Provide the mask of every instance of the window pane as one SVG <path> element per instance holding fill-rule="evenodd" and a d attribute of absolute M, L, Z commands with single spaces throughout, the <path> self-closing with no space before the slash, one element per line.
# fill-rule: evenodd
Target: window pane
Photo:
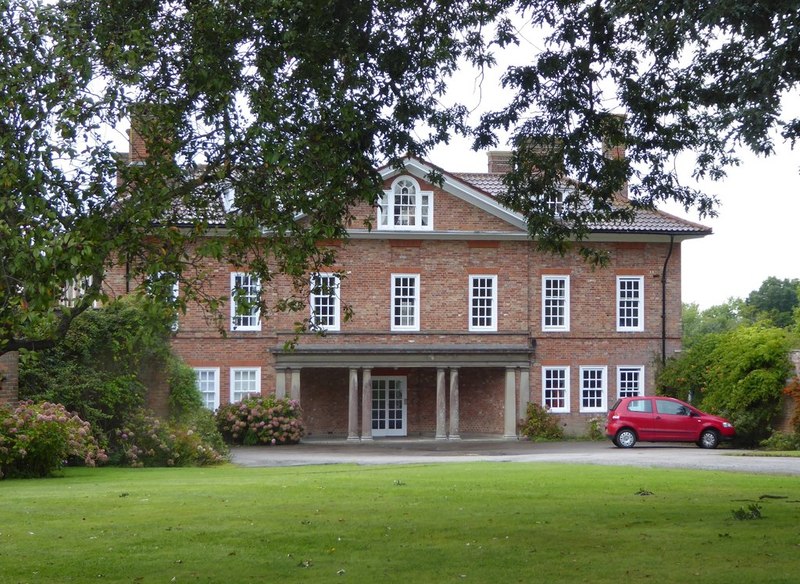
<path fill-rule="evenodd" d="M 470 279 L 470 330 L 496 330 L 496 276 L 472 276 Z"/>
<path fill-rule="evenodd" d="M 568 330 L 568 294 L 569 286 L 567 277 L 545 277 L 543 280 L 543 303 L 542 307 L 543 329 L 548 330 Z"/>
<path fill-rule="evenodd" d="M 258 303 L 259 297 L 259 284 L 257 279 L 249 274 L 245 273 L 238 273 L 232 275 L 232 328 L 237 329 L 255 329 L 260 326 L 259 309 Z"/>
<path fill-rule="evenodd" d="M 633 397 L 642 395 L 642 368 L 638 367 L 629 367 L 625 368 L 620 368 L 618 374 L 618 397 Z"/>
<path fill-rule="evenodd" d="M 216 409 L 218 401 L 217 398 L 217 390 L 218 386 L 217 373 L 216 369 L 196 369 L 195 371 L 198 390 L 201 394 L 204 406 L 212 411 Z"/>
<path fill-rule="evenodd" d="M 324 274 L 318 274 L 312 280 L 312 284 L 311 297 L 310 301 L 312 322 L 317 326 L 326 330 L 339 330 L 339 279 L 336 275 Z"/>
<path fill-rule="evenodd" d="M 600 411 L 605 409 L 605 368 L 581 368 L 581 411 Z"/>
<path fill-rule="evenodd" d="M 642 280 L 639 276 L 630 278 L 618 278 L 618 329 L 640 330 L 641 326 L 641 292 Z"/>
<path fill-rule="evenodd" d="M 414 329 L 418 328 L 417 315 L 417 300 L 418 296 L 417 281 L 417 276 L 395 276 L 393 280 L 393 307 L 392 328 L 399 329 Z"/>
<path fill-rule="evenodd" d="M 252 369 L 233 369 L 231 375 L 231 402 L 237 402 L 241 401 L 246 397 L 250 395 L 256 395 L 260 394 L 260 370 L 256 368 Z"/>
<path fill-rule="evenodd" d="M 546 368 L 543 372 L 543 400 L 545 408 L 555 411 L 568 411 L 569 407 L 567 389 L 567 368 Z"/>

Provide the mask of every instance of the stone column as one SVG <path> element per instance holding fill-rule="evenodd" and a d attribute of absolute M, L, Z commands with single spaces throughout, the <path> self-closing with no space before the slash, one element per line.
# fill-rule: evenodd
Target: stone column
<path fill-rule="evenodd" d="M 358 370 L 355 368 L 350 368 L 349 373 L 349 387 L 348 410 L 348 441 L 355 441 L 359 440 L 358 431 Z"/>
<path fill-rule="evenodd" d="M 446 404 L 445 381 L 445 368 L 437 368 L 436 406 L 436 432 L 435 439 L 442 440 L 447 438 L 446 431 Z"/>
<path fill-rule="evenodd" d="M 517 439 L 516 428 L 517 417 L 516 414 L 516 380 L 515 369 L 512 367 L 506 367 L 505 384 L 504 415 L 504 439 Z"/>
<path fill-rule="evenodd" d="M 459 370 L 456 368 L 450 368 L 450 375 L 449 402 L 450 413 L 449 424 L 449 440 L 460 440 L 459 429 L 459 425 L 460 421 L 459 416 Z"/>
<path fill-rule="evenodd" d="M 530 372 L 529 368 L 522 368 L 520 371 L 519 405 L 519 410 L 518 417 L 523 418 L 526 414 L 528 405 L 530 401 Z"/>
<path fill-rule="evenodd" d="M 282 368 L 280 369 L 276 369 L 276 388 L 275 395 L 276 399 L 282 399 L 286 397 L 286 370 Z"/>
<path fill-rule="evenodd" d="M 290 395 L 291 399 L 297 401 L 299 404 L 301 400 L 300 389 L 300 379 L 301 369 L 291 369 L 291 380 Z"/>
<path fill-rule="evenodd" d="M 361 441 L 372 441 L 372 389 L 371 368 L 364 368 L 362 375 L 362 414 Z"/>

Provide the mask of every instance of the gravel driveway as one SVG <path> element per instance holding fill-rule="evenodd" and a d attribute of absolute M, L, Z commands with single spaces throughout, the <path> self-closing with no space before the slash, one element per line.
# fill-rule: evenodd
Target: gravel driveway
<path fill-rule="evenodd" d="M 478 461 L 531 463 L 548 462 L 626 466 L 698 469 L 786 475 L 800 475 L 800 458 L 741 456 L 745 451 L 724 448 L 705 450 L 692 445 L 637 444 L 633 449 L 618 449 L 609 442 L 579 442 L 533 443 L 525 441 L 483 440 L 437 441 L 429 439 L 382 439 L 369 442 L 350 442 L 343 440 L 306 440 L 299 445 L 278 447 L 239 447 L 232 450 L 232 459 L 235 464 L 250 467 L 268 467 L 337 464 L 343 463 L 367 465 L 386 464 L 409 464 Z"/>

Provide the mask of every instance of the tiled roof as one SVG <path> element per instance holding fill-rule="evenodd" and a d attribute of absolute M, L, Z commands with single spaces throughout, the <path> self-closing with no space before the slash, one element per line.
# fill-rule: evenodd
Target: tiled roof
<path fill-rule="evenodd" d="M 672 215 L 661 211 L 641 209 L 637 211 L 633 222 L 616 221 L 600 222 L 593 226 L 592 230 L 596 232 L 626 232 L 704 234 L 711 233 L 711 228 Z M 504 175 L 495 173 L 451 173 L 451 175 L 494 197 L 501 195 L 505 189 L 502 180 Z"/>

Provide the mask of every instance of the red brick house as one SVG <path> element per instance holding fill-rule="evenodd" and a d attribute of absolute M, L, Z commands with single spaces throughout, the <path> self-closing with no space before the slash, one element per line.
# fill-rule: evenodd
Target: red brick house
<path fill-rule="evenodd" d="M 604 414 L 616 397 L 652 391 L 655 364 L 681 347 L 681 241 L 708 235 L 711 229 L 660 212 L 642 211 L 634 223 L 597 225 L 587 243 L 610 252 L 610 267 L 594 269 L 577 255 L 563 257 L 538 252 L 530 241 L 523 218 L 496 201 L 502 187 L 502 166 L 510 153 L 491 152 L 488 173 L 445 173 L 441 188 L 425 180 L 433 166 L 415 158 L 406 159 L 404 169 L 382 168 L 386 191 L 379 205 L 355 209 L 356 217 L 373 219 L 371 231 L 360 220 L 352 223 L 349 241 L 335 244 L 338 260 L 330 273 L 317 275 L 309 301 L 315 320 L 328 334 L 302 336 L 293 351 L 284 350 L 284 343 L 293 338 L 296 315 L 278 314 L 263 320 L 257 312 L 230 315 L 225 339 L 196 310 L 181 316 L 173 347 L 197 372 L 199 387 L 210 409 L 253 393 L 287 395 L 301 402 L 308 435 L 364 440 L 387 436 L 421 436 L 450 439 L 479 434 L 516 438 L 518 424 L 530 400 L 547 406 L 575 434 L 586 433 L 588 419 Z M 236 288 L 252 295 L 260 294 L 259 283 L 246 273 L 223 265 L 215 266 L 210 284 L 218 295 Z M 344 323 L 342 301 L 353 307 L 354 318 Z"/>

